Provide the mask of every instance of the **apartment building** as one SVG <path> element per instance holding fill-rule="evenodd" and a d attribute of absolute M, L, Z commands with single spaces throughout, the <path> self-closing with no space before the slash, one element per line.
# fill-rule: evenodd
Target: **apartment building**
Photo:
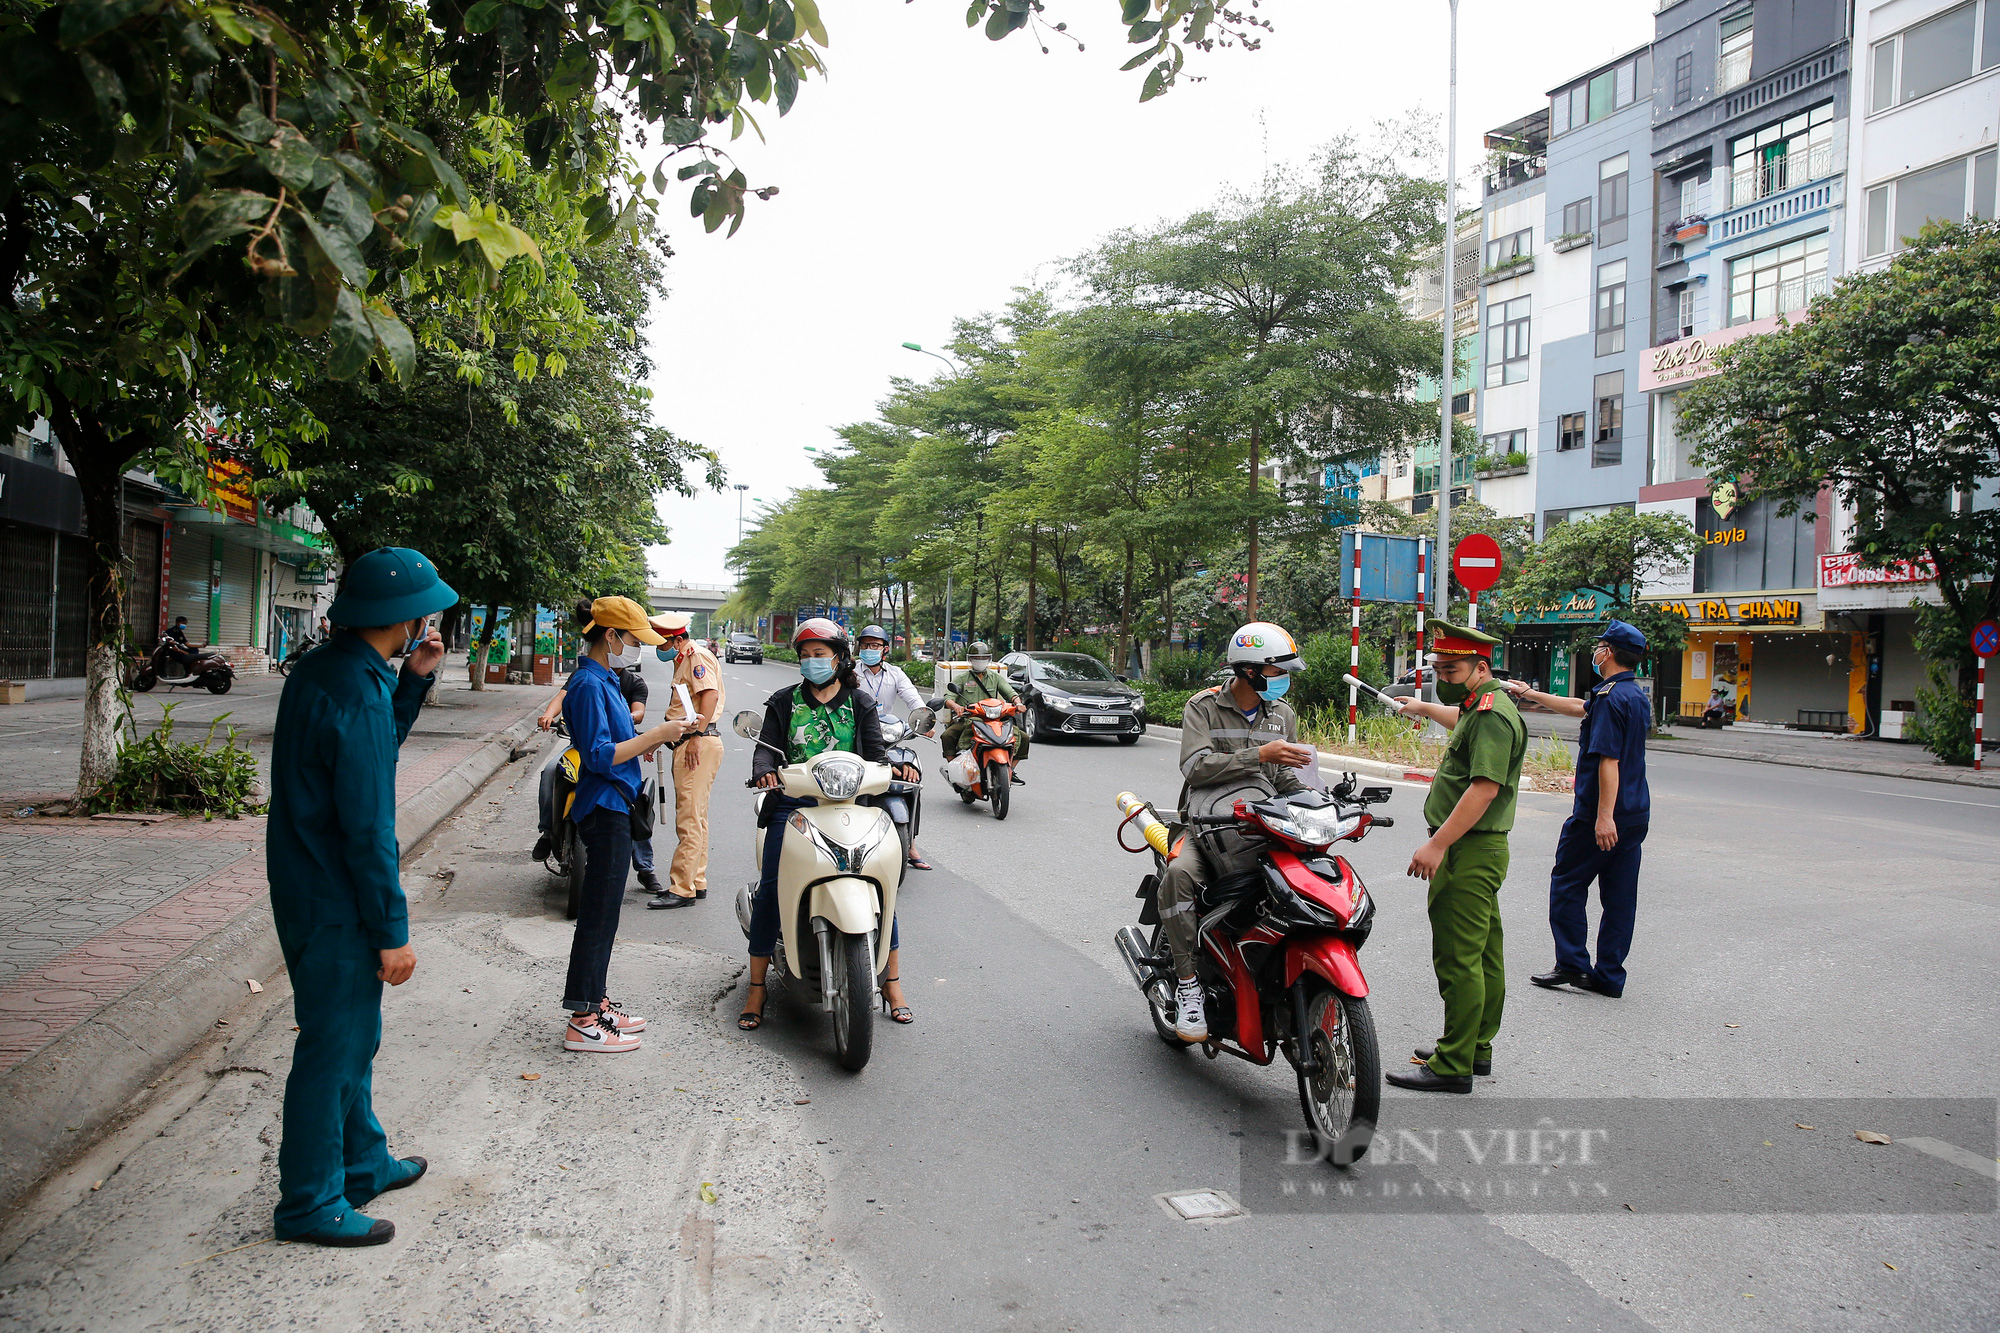
<path fill-rule="evenodd" d="M 1665 0 L 1658 11 L 1652 55 L 1652 163 L 1659 224 L 1646 241 L 1653 291 L 1653 336 L 1639 373 L 1639 386 L 1650 398 L 1650 466 L 1638 508 L 1685 516 L 1704 540 L 1693 563 L 1648 586 L 1646 597 L 1678 604 L 1688 613 L 1691 637 L 1679 662 L 1661 662 L 1661 692 L 1669 707 L 1697 711 L 1712 697 L 1728 701 L 1740 721 L 1849 730 L 1862 714 L 1865 643 L 1842 625 L 1829 625 L 1818 600 L 1818 564 L 1833 534 L 1825 500 L 1818 512 L 1781 516 L 1774 503 L 1741 501 L 1730 483 L 1703 476 L 1676 428 L 1678 393 L 1711 370 L 1712 351 L 1736 339 L 1774 330 L 1827 290 L 1849 247 L 1847 189 L 1850 52 L 1847 0 Z"/>
<path fill-rule="evenodd" d="M 1552 258 L 1545 200 L 1549 139 L 1549 112 L 1542 109 L 1488 132 L 1484 142 L 1492 156 L 1483 184 L 1477 418 L 1481 445 L 1476 483 L 1480 502 L 1505 515 L 1526 517 L 1535 511 L 1538 397 L 1543 383 L 1542 349 L 1548 317 L 1546 295 Z"/>

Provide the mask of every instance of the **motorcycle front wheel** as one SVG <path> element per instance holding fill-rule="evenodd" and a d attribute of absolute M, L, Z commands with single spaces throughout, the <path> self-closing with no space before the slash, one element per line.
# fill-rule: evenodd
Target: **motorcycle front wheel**
<path fill-rule="evenodd" d="M 133 681 L 132 688 L 139 692 L 150 692 L 158 682 L 158 678 L 156 674 L 148 670 L 143 670 L 137 673 Z"/>
<path fill-rule="evenodd" d="M 578 916 L 583 892 L 586 854 L 585 848 L 575 824 L 565 820 L 562 827 L 561 864 L 563 871 L 561 878 L 566 891 L 565 918 L 573 920 Z"/>
<path fill-rule="evenodd" d="M 843 1069 L 856 1073 L 866 1066 L 872 1052 L 874 960 L 868 933 L 840 933 L 831 951 L 835 972 L 833 990 L 833 1022 L 837 1060 Z"/>
<path fill-rule="evenodd" d="M 1319 1062 L 1315 1075 L 1298 1074 L 1300 1103 L 1320 1157 L 1336 1166 L 1347 1167 L 1362 1159 L 1371 1144 L 1379 1112 L 1382 1077 L 1376 1036 L 1367 1000 L 1344 995 L 1321 983 L 1307 1002 L 1306 1048 Z"/>
<path fill-rule="evenodd" d="M 986 782 L 993 815 L 998 820 L 1005 820 L 1009 810 L 1011 794 L 1011 774 L 1006 766 L 996 761 L 987 765 Z"/>

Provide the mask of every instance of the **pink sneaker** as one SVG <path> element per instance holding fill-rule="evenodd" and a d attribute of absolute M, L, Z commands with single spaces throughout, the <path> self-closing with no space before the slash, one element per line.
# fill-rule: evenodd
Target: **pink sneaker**
<path fill-rule="evenodd" d="M 636 1033 L 620 1032 L 612 1020 L 601 1012 L 573 1015 L 566 1028 L 565 1049 L 572 1052 L 609 1053 L 640 1049 L 641 1039 Z"/>
<path fill-rule="evenodd" d="M 633 1033 L 643 1031 L 647 1025 L 646 1017 L 626 1014 L 620 1004 L 606 999 L 598 1012 L 613 1021 L 620 1032 Z"/>

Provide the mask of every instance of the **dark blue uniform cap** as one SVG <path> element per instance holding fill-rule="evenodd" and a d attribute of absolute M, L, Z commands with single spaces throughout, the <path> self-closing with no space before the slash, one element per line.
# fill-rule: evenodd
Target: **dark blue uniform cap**
<path fill-rule="evenodd" d="M 410 548 L 383 547 L 353 560 L 342 577 L 340 591 L 326 613 L 331 623 L 348 628 L 372 628 L 388 626 L 434 614 L 458 603 L 458 594 L 441 580 L 434 566 L 423 554 Z"/>
<path fill-rule="evenodd" d="M 1614 619 L 1608 622 L 1605 629 L 1598 637 L 1598 641 L 1629 654 L 1644 655 L 1647 650 L 1647 642 L 1643 633 L 1631 624 Z"/>

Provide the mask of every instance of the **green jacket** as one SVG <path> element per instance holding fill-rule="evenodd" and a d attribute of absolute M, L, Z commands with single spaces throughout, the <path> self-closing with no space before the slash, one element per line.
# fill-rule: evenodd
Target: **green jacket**
<path fill-rule="evenodd" d="M 955 677 L 948 695 L 962 706 L 970 706 L 985 699 L 997 697 L 1012 702 L 1019 698 L 1006 674 L 993 668 L 981 673 L 966 672 Z"/>
<path fill-rule="evenodd" d="M 1301 790 L 1304 786 L 1295 769 L 1261 762 L 1256 755 L 1262 745 L 1274 740 L 1290 742 L 1297 740 L 1297 717 L 1289 705 L 1280 701 L 1261 704 L 1254 718 L 1248 717 L 1234 705 L 1227 685 L 1202 691 L 1189 699 L 1184 707 L 1181 734 L 1180 767 L 1185 780 L 1178 802 L 1184 818 L 1190 813 L 1188 803 L 1191 792 L 1260 774 L 1280 794 Z"/>
<path fill-rule="evenodd" d="M 373 949 L 397 949 L 408 942 L 407 906 L 399 878 L 399 847 L 395 829 L 397 753 L 417 716 L 434 677 L 394 672 L 372 645 L 344 631 L 300 661 L 284 686 L 274 730 L 270 810 L 266 832 L 267 872 L 276 927 L 281 937 L 299 938 L 319 924 L 359 924 Z"/>
<path fill-rule="evenodd" d="M 1525 723 L 1501 682 L 1491 681 L 1460 704 L 1460 715 L 1437 770 L 1424 809 L 1426 824 L 1435 829 L 1445 822 L 1475 777 L 1491 779 L 1501 790 L 1470 832 L 1508 832 L 1513 825 L 1526 742 Z"/>

